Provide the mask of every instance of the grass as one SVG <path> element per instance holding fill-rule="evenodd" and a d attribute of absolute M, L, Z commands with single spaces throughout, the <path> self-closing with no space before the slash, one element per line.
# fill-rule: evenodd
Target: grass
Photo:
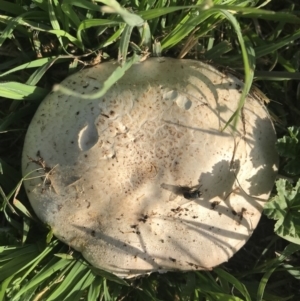
<path fill-rule="evenodd" d="M 0 1 L 0 213 L 0 300 L 180 300 L 300 300 L 300 248 L 299 239 L 286 240 L 288 233 L 274 233 L 274 222 L 264 216 L 251 239 L 229 262 L 209 272 L 199 272 L 156 274 L 128 281 L 120 279 L 104 271 L 97 270 L 89 265 L 79 254 L 54 238 L 49 230 L 35 218 L 23 188 L 20 167 L 22 147 L 26 129 L 38 105 L 52 87 L 73 72 L 107 59 L 118 59 L 121 65 L 106 81 L 102 94 L 137 60 L 148 55 L 160 55 L 181 58 L 195 58 L 209 62 L 226 72 L 231 72 L 244 79 L 245 85 L 235 113 L 228 122 L 236 122 L 239 117 L 239 112 L 250 89 L 257 93 L 259 87 L 271 100 L 268 107 L 279 137 L 292 133 L 290 138 L 284 138 L 284 147 L 280 147 L 281 163 L 280 175 L 295 183 L 299 180 L 300 168 L 291 170 L 285 167 L 292 161 L 296 168 L 300 153 L 289 151 L 299 149 L 297 131 L 287 130 L 291 126 L 299 127 L 300 107 L 300 49 L 300 6 L 297 0 L 283 1 L 230 0 L 198 1 L 179 0 L 165 1 L 122 0 L 118 3 L 114 1 L 64 0 Z M 293 223 L 285 224 L 284 231 L 291 233 L 291 227 L 297 228 L 300 219 L 299 205 L 291 206 L 294 210 Z M 293 204 L 299 203 L 300 192 L 295 190 L 287 195 Z M 282 212 L 287 215 L 289 210 L 281 211 L 277 208 L 272 218 Z M 63 89 L 58 84 L 55 89 Z"/>

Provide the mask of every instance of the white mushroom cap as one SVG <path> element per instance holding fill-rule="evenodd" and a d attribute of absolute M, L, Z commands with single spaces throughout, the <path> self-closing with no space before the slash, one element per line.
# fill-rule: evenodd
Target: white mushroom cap
<path fill-rule="evenodd" d="M 157 271 L 209 269 L 226 261 L 245 244 L 259 221 L 263 205 L 263 200 L 267 200 L 275 179 L 278 159 L 274 147 L 276 139 L 274 129 L 267 112 L 261 103 L 249 95 L 235 133 L 231 126 L 221 131 L 235 110 L 240 97 L 242 82 L 232 76 L 224 75 L 212 67 L 198 61 L 166 58 L 153 58 L 133 66 L 118 83 L 113 86 L 104 97 L 94 100 L 70 97 L 57 92 L 50 93 L 41 104 L 28 129 L 23 152 L 23 175 L 38 168 L 24 184 L 32 206 L 41 220 L 50 225 L 58 238 L 81 252 L 92 265 L 126 278 Z M 114 63 L 105 63 L 79 72 L 63 80 L 61 84 L 82 94 L 93 93 L 101 88 L 103 83 L 116 67 Z"/>

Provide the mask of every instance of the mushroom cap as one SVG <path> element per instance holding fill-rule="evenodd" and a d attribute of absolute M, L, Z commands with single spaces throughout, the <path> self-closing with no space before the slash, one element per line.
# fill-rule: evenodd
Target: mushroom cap
<path fill-rule="evenodd" d="M 106 270 L 124 278 L 128 278 L 157 271 L 179 271 L 209 269 L 226 261 L 246 243 L 259 221 L 264 202 L 268 197 L 273 186 L 277 171 L 278 157 L 274 147 L 276 139 L 274 128 L 265 107 L 252 95 L 248 96 L 235 131 L 230 124 L 223 130 L 225 125 L 236 109 L 243 83 L 235 77 L 221 73 L 211 66 L 195 60 L 179 60 L 168 58 L 152 58 L 135 65 L 101 98 L 89 100 L 63 94 L 59 91 L 50 93 L 42 102 L 30 124 L 25 141 L 22 164 L 23 174 L 27 179 L 24 183 L 32 207 L 41 220 L 52 227 L 54 234 L 61 240 L 79 251 L 95 267 Z M 101 88 L 104 82 L 116 67 L 116 63 L 108 62 L 79 72 L 65 79 L 61 84 L 81 94 L 93 93 Z"/>

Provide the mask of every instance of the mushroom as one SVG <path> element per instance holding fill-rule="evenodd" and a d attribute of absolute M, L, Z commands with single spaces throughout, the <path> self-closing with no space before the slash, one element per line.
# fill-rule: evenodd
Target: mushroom
<path fill-rule="evenodd" d="M 22 162 L 23 174 L 27 179 L 24 184 L 31 204 L 38 217 L 52 228 L 55 235 L 61 240 L 77 250 L 94 266 L 124 278 L 128 278 L 153 272 L 199 270 L 208 270 L 226 261 L 245 244 L 258 224 L 264 203 L 268 198 L 276 177 L 278 157 L 274 147 L 276 139 L 275 131 L 266 109 L 252 94 L 248 96 L 236 129 L 225 125 L 236 109 L 243 83 L 235 77 L 221 73 L 211 66 L 195 60 L 178 60 L 170 58 L 152 58 L 134 65 L 101 99 L 86 100 L 81 97 L 71 97 L 58 91 L 50 93 L 41 104 L 32 120 L 26 136 Z M 103 83 L 115 68 L 115 63 L 109 62 L 79 72 L 65 79 L 61 84 L 82 94 L 93 93 L 101 88 Z"/>

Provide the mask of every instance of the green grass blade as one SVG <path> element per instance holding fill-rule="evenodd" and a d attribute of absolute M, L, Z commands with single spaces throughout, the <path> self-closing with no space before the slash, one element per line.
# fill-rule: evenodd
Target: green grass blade
<path fill-rule="evenodd" d="M 0 283 L 0 300 L 4 301 L 8 299 L 5 299 L 6 291 L 10 284 L 13 279 L 13 276 L 10 276 Z"/>
<path fill-rule="evenodd" d="M 104 278 L 112 282 L 114 282 L 118 284 L 120 284 L 124 286 L 129 286 L 129 285 L 124 279 L 120 278 L 113 274 L 109 272 L 96 268 L 92 266 L 90 266 L 90 268 L 95 274 Z"/>
<path fill-rule="evenodd" d="M 47 90 L 42 88 L 28 85 L 17 82 L 13 82 L 12 81 L 8 82 L 0 82 L 0 95 L 5 98 L 11 99 L 22 100 L 38 100 L 42 99 L 48 94 Z"/>
<path fill-rule="evenodd" d="M 300 30 L 297 30 L 292 34 L 288 36 L 280 38 L 277 42 L 272 43 L 268 45 L 266 45 L 260 46 L 255 49 L 257 59 L 258 58 L 267 55 L 274 52 L 275 51 L 282 48 L 300 38 Z"/>
<path fill-rule="evenodd" d="M 109 46 L 110 45 L 116 41 L 118 40 L 122 33 L 124 28 L 122 27 L 120 28 L 113 33 L 104 43 L 100 45 L 99 49 L 105 47 Z"/>
<path fill-rule="evenodd" d="M 295 278 L 295 279 L 300 280 L 300 270 L 298 266 L 294 266 L 289 264 L 282 264 L 282 267 L 291 275 Z"/>
<path fill-rule="evenodd" d="M 15 18 L 11 18 L 10 22 L 8 23 L 6 27 L 2 32 L 0 36 L 0 47 L 1 47 L 6 39 L 10 38 L 14 30 L 17 26 L 20 20 L 24 14 Z"/>
<path fill-rule="evenodd" d="M 64 12 L 68 5 L 70 5 L 75 6 L 79 8 L 82 8 L 93 11 L 100 11 L 100 6 L 91 2 L 84 0 L 63 0 L 62 5 Z M 100 1 L 96 1 L 94 2 L 98 2 Z"/>
<path fill-rule="evenodd" d="M 12 218 L 11 217 L 8 213 L 6 209 L 6 206 L 3 211 L 6 221 L 15 229 L 19 232 L 23 231 L 22 230 L 22 224 L 14 219 Z M 11 210 L 12 213 L 15 213 L 15 211 Z"/>
<path fill-rule="evenodd" d="M 26 269 L 27 267 L 31 265 L 32 261 L 34 261 L 37 256 L 38 256 L 39 252 L 36 245 L 31 245 L 26 248 L 28 248 L 26 253 L 19 252 L 19 250 L 15 251 L 17 252 L 12 252 L 10 255 L 13 259 L 8 261 L 1 266 L 0 267 L 0 281 L 2 281 L 9 277 Z"/>
<path fill-rule="evenodd" d="M 97 1 L 101 2 L 107 6 L 101 6 L 101 11 L 107 13 L 115 13 L 120 15 L 124 21 L 128 26 L 133 27 L 138 26 L 138 27 L 143 25 L 144 21 L 140 16 L 130 12 L 122 7 L 116 0 L 99 0 Z"/>
<path fill-rule="evenodd" d="M 107 301 L 113 300 L 115 299 L 111 298 L 107 284 L 107 280 L 105 279 L 104 278 L 103 285 L 103 292 L 104 300 Z"/>
<path fill-rule="evenodd" d="M 300 30 L 297 30 L 291 35 L 286 36 L 279 39 L 275 42 L 273 42 L 266 44 L 261 45 L 254 48 L 255 52 L 255 56 L 257 59 L 273 53 L 278 50 L 285 47 L 287 45 L 292 43 L 300 38 Z M 238 60 L 239 60 L 240 55 L 237 55 L 226 58 L 226 60 L 229 64 Z"/>
<path fill-rule="evenodd" d="M 151 10 L 137 12 L 144 20 L 150 20 L 158 18 L 167 14 L 173 13 L 174 12 L 179 11 L 190 8 L 194 8 L 196 6 L 175 6 L 171 7 L 163 7 L 151 9 Z"/>
<path fill-rule="evenodd" d="M 119 50 L 118 61 L 122 62 L 122 64 L 126 61 L 130 39 L 133 28 L 132 26 L 126 25 L 122 33 L 120 43 Z"/>
<path fill-rule="evenodd" d="M 1 208 L 3 212 L 4 210 L 5 215 L 7 214 L 6 211 L 6 207 L 9 207 L 11 211 L 11 212 L 16 214 L 16 212 L 12 206 L 9 201 L 11 197 L 11 195 L 9 195 L 7 196 L 4 192 L 1 186 L 0 187 L 0 195 L 2 198 L 2 204 L 1 204 L 3 208 Z"/>
<path fill-rule="evenodd" d="M 40 300 L 43 296 L 43 300 L 47 300 L 48 295 L 52 293 L 56 288 L 60 286 L 63 281 L 65 276 L 73 267 L 75 263 L 75 261 L 69 261 L 69 264 L 64 267 L 62 271 L 59 272 L 61 273 L 55 273 L 51 278 L 44 281 L 38 286 L 39 290 L 38 294 L 36 294 L 34 301 Z M 27 292 L 26 291 L 23 296 L 27 296 Z M 34 290 L 36 288 L 32 288 L 30 291 Z M 18 300 L 12 300 L 15 301 L 20 301 Z"/>
<path fill-rule="evenodd" d="M 51 59 L 43 65 L 33 72 L 33 73 L 28 79 L 26 82 L 26 84 L 33 86 L 35 86 L 45 74 L 48 69 L 55 64 L 65 62 L 74 57 L 70 56 L 58 56 Z"/>
<path fill-rule="evenodd" d="M 300 250 L 300 245 L 290 243 L 284 250 L 280 256 L 273 262 L 273 266 L 264 274 L 259 284 L 258 290 L 257 293 L 257 301 L 262 301 L 267 283 L 268 283 L 269 279 L 276 269 L 287 259 L 292 255 Z"/>
<path fill-rule="evenodd" d="M 140 45 L 144 47 L 149 50 L 151 49 L 151 45 L 152 37 L 151 30 L 149 25 L 148 22 L 145 22 L 142 27 L 139 28 L 140 36 L 141 36 L 141 40 Z"/>
<path fill-rule="evenodd" d="M 21 188 L 23 181 L 23 177 L 10 193 L 7 197 L 7 205 L 10 205 L 8 201 L 9 201 L 9 199 L 13 198 L 13 200 L 12 202 L 14 206 L 15 207 L 23 214 L 25 218 L 33 219 L 32 215 L 31 214 L 23 204 L 18 200 L 16 198 Z M 12 212 L 16 212 L 14 211 L 12 210 Z"/>
<path fill-rule="evenodd" d="M 100 293 L 103 283 L 103 278 L 99 276 L 96 276 L 94 280 L 91 284 L 89 288 L 87 297 L 87 301 L 93 301 L 97 299 L 99 297 Z"/>
<path fill-rule="evenodd" d="M 46 17 L 47 15 L 43 12 L 29 11 L 15 18 L 3 15 L 0 15 L 0 24 L 1 22 L 7 25 L 0 36 L 0 46 L 2 46 L 3 42 L 8 38 L 10 38 L 14 30 L 21 32 L 24 36 L 28 36 L 28 30 L 25 29 L 22 25 L 30 27 L 32 29 L 36 28 L 35 29 L 39 31 L 42 30 L 48 30 L 52 28 L 38 21 L 43 21 Z M 32 21 L 30 20 L 35 20 L 36 22 Z"/>
<path fill-rule="evenodd" d="M 64 279 L 51 295 L 47 297 L 47 301 L 65 300 L 66 295 L 72 291 L 72 289 L 80 280 L 87 271 L 88 267 L 81 262 L 82 261 L 77 261 L 72 268 L 65 277 Z"/>
<path fill-rule="evenodd" d="M 60 30 L 56 29 L 58 30 L 48 30 L 48 32 L 57 36 L 57 38 L 61 39 L 61 37 L 65 37 L 66 38 L 72 43 L 78 47 L 79 49 L 83 49 L 83 44 L 76 38 L 65 31 L 64 30 Z M 62 46 L 64 46 L 63 44 Z"/>
<path fill-rule="evenodd" d="M 209 9 L 207 10 L 203 10 L 199 13 L 200 14 L 195 16 L 192 12 L 185 16 L 175 28 L 161 41 L 162 49 L 163 50 L 168 49 L 178 44 L 185 37 L 204 21 L 214 14 L 216 14 L 219 12 Z"/>
<path fill-rule="evenodd" d="M 21 6 L 15 3 L 10 2 L 8 1 L 4 1 L 0 0 L 0 4 L 1 10 L 10 14 L 15 15 L 17 16 L 22 14 L 26 12 L 24 8 Z"/>
<path fill-rule="evenodd" d="M 69 260 L 62 259 L 58 259 L 54 257 L 52 257 L 52 259 L 46 264 L 43 267 L 33 278 L 31 278 L 30 282 L 25 283 L 14 297 L 17 300 L 24 294 L 31 289 L 38 286 L 40 284 L 45 280 L 49 279 L 49 278 L 57 272 L 64 269 L 64 268 L 70 264 Z"/>
<path fill-rule="evenodd" d="M 204 54 L 205 58 L 205 59 L 210 60 L 214 60 L 219 58 L 224 54 L 232 50 L 232 45 L 227 41 L 221 41 L 221 42 L 213 47 L 208 51 Z"/>
<path fill-rule="evenodd" d="M 48 5 L 49 19 L 53 29 L 57 30 L 61 30 L 60 25 L 57 19 L 53 3 L 53 0 L 48 0 Z"/>
<path fill-rule="evenodd" d="M 75 92 L 60 85 L 56 85 L 54 88 L 55 91 L 59 91 L 63 94 L 81 98 L 84 99 L 96 99 L 101 97 L 104 96 L 107 91 L 111 88 L 113 84 L 117 82 L 133 64 L 138 62 L 140 60 L 140 56 L 139 56 L 135 54 L 122 66 L 117 67 L 116 69 L 108 78 L 103 84 L 103 85 L 102 89 L 98 92 L 90 94 L 83 95 Z"/>
<path fill-rule="evenodd" d="M 26 242 L 30 228 L 30 219 L 26 217 L 23 217 L 23 224 L 22 239 L 22 244 L 24 244 Z"/>
<path fill-rule="evenodd" d="M 219 268 L 217 268 L 213 271 L 221 278 L 222 278 L 230 283 L 242 294 L 245 299 L 245 301 L 251 301 L 251 298 L 244 284 L 240 282 L 237 278 L 227 272 L 223 269 Z"/>
<path fill-rule="evenodd" d="M 29 20 L 21 18 L 22 17 L 17 18 L 7 17 L 9 16 L 0 15 L 0 22 L 1 22 L 8 25 L 11 23 L 16 23 L 16 26 L 19 25 L 27 26 L 33 29 L 40 31 L 46 31 L 51 29 L 51 27 L 50 26 Z M 39 12 L 38 11 L 37 17 L 33 12 L 29 12 L 25 14 L 22 15 L 28 16 L 27 15 L 35 20 L 43 19 L 47 18 L 45 13 Z M 25 33 L 24 28 L 23 31 L 21 26 L 18 26 L 16 29 L 21 31 Z"/>
<path fill-rule="evenodd" d="M 44 65 L 50 61 L 56 58 L 57 57 L 46 57 L 48 58 L 43 58 L 31 61 L 27 63 L 25 63 L 9 70 L 1 74 L 0 73 L 0 78 L 15 72 L 25 70 L 25 69 L 36 68 L 40 67 Z"/>
<path fill-rule="evenodd" d="M 60 31 L 60 25 L 57 19 L 54 8 L 53 2 L 52 0 L 48 0 L 48 9 L 50 22 L 54 30 Z M 62 39 L 60 35 L 57 35 L 59 41 L 62 47 L 65 49 L 65 46 Z"/>
<path fill-rule="evenodd" d="M 221 12 L 230 22 L 234 28 L 241 48 L 244 66 L 245 77 L 244 81 L 244 85 L 237 109 L 235 113 L 231 117 L 227 123 L 225 129 L 229 123 L 233 120 L 233 127 L 236 128 L 236 125 L 240 117 L 240 112 L 244 104 L 246 98 L 250 90 L 253 81 L 255 66 L 255 55 L 253 47 L 249 43 L 246 47 L 244 40 L 239 24 L 234 16 L 225 10 L 221 10 Z"/>
<path fill-rule="evenodd" d="M 79 301 L 81 298 L 86 289 L 89 287 L 94 280 L 95 279 L 95 275 L 92 274 L 90 270 L 88 270 L 81 276 L 80 280 L 77 282 L 75 284 L 72 288 L 72 289 L 69 293 L 64 300 L 67 301 Z"/>
<path fill-rule="evenodd" d="M 46 258 L 47 255 L 55 249 L 58 245 L 58 241 L 56 240 L 54 241 L 53 241 L 45 247 L 43 251 L 39 253 L 39 255 L 35 257 L 35 258 L 30 264 L 23 275 L 22 276 L 20 280 L 20 282 L 25 280 L 29 274 L 33 271 L 42 260 Z"/>
<path fill-rule="evenodd" d="M 15 252 L 16 252 L 19 250 L 20 250 L 20 254 L 24 253 L 25 255 L 28 251 L 30 253 L 31 251 L 28 245 L 26 246 L 0 246 L 0 262 L 2 262 L 7 261 L 12 259 L 14 255 L 11 254 Z"/>
<path fill-rule="evenodd" d="M 246 7 L 230 5 L 215 5 L 214 8 L 217 9 L 223 9 L 232 12 L 238 13 L 239 17 L 250 18 L 255 18 L 267 20 L 271 20 L 280 22 L 293 23 L 299 24 L 300 22 L 300 18 L 299 18 L 294 14 L 288 13 L 286 12 L 274 11 L 262 9 Z"/>
<path fill-rule="evenodd" d="M 63 1 L 61 5 L 61 7 L 67 18 L 68 17 L 70 19 L 73 24 L 75 28 L 78 28 L 80 23 L 80 19 L 79 18 L 72 8 L 72 5 L 76 5 L 76 1 L 71 1 L 74 3 L 69 3 L 69 1 Z M 93 3 L 89 3 L 93 6 L 95 5 Z"/>
<path fill-rule="evenodd" d="M 120 24 L 120 22 L 115 20 L 103 19 L 89 19 L 87 20 L 83 20 L 79 25 L 77 31 L 77 39 L 82 42 L 82 36 L 81 38 L 82 32 L 82 31 L 92 27 L 109 26 L 115 26 Z"/>
<path fill-rule="evenodd" d="M 276 267 L 275 267 L 266 272 L 263 276 L 260 282 L 257 292 L 257 296 L 256 300 L 258 301 L 262 301 L 263 299 L 264 294 L 267 283 L 270 277 L 276 269 Z"/>

